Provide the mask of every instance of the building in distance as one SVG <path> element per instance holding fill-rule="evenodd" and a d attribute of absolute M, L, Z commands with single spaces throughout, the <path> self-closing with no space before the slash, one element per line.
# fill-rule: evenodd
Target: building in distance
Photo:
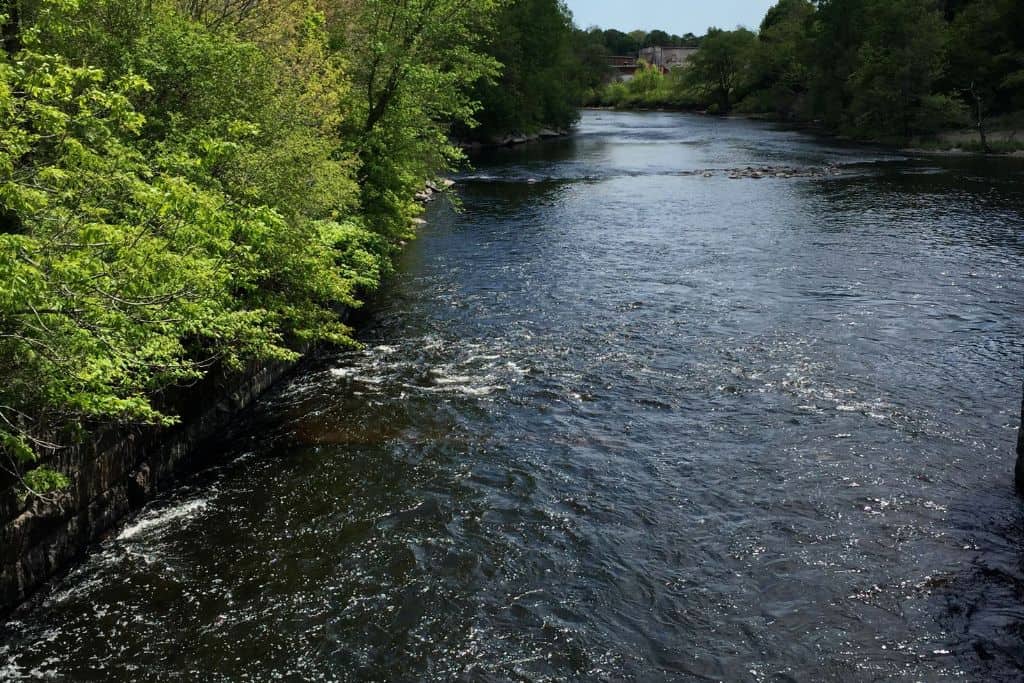
<path fill-rule="evenodd" d="M 609 65 L 614 74 L 615 80 L 626 82 L 632 80 L 636 71 L 640 66 L 641 62 L 655 66 L 664 73 L 668 73 L 671 69 L 684 67 L 699 49 L 695 47 L 667 47 L 656 46 L 640 49 L 638 56 L 626 55 L 609 57 Z"/>
<path fill-rule="evenodd" d="M 660 68 L 664 74 L 673 68 L 685 66 L 699 48 L 692 47 L 665 47 L 655 46 L 641 49 L 639 53 L 639 59 Z"/>
<path fill-rule="evenodd" d="M 636 56 L 627 56 L 613 56 L 609 57 L 609 66 L 614 75 L 615 80 L 626 82 L 632 80 L 636 71 L 639 67 L 639 63 Z"/>

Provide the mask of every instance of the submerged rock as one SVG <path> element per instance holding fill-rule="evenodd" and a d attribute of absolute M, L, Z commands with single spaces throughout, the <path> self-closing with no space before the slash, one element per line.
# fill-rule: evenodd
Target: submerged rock
<path fill-rule="evenodd" d="M 711 178 L 720 173 L 733 180 L 742 179 L 763 179 L 767 178 L 782 179 L 822 177 L 839 175 L 843 172 L 835 163 L 822 167 L 810 167 L 774 166 L 770 165 L 759 167 L 748 166 L 725 169 L 709 169 L 683 173 L 682 175 L 702 175 L 706 178 Z"/>

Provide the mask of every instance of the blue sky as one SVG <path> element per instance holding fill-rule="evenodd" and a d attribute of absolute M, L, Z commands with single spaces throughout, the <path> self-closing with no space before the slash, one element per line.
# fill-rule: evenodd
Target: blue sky
<path fill-rule="evenodd" d="M 660 29 L 680 35 L 691 32 L 701 36 L 710 25 L 725 29 L 732 29 L 741 24 L 755 31 L 768 9 L 778 0 L 566 0 L 573 13 L 577 25 L 584 28 L 594 25 L 626 31 Z"/>

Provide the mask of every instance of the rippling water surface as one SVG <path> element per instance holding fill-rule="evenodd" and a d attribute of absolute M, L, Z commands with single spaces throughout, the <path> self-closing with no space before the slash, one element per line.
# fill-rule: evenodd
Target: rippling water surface
<path fill-rule="evenodd" d="M 843 148 L 762 124 L 676 115 L 587 112 L 575 138 L 491 154 L 459 181 L 463 214 L 439 205 L 360 329 L 365 348 L 315 359 L 259 405 L 209 457 L 213 467 L 127 522 L 35 607 L 2 631 L 0 678 L 37 675 L 63 680 L 158 681 L 327 680 L 601 681 L 1020 680 L 1024 670 L 1024 509 L 1010 488 L 1024 336 L 1024 162 L 900 157 L 861 148 Z M 728 178 L 748 168 L 787 167 L 786 177 Z"/>

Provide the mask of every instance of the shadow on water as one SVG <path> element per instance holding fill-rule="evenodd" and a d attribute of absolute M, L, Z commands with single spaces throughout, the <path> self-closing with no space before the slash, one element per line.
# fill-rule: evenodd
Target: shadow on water
<path fill-rule="evenodd" d="M 469 161 L 472 166 L 478 168 L 490 168 L 513 165 L 518 166 L 528 166 L 534 164 L 555 165 L 561 162 L 573 162 L 577 160 L 581 146 L 581 140 L 577 135 L 505 147 L 482 148 L 469 151 Z M 601 139 L 596 139 L 593 144 L 598 147 L 606 143 Z"/>
<path fill-rule="evenodd" d="M 957 536 L 974 555 L 964 566 L 946 576 L 937 577 L 933 584 L 935 598 L 942 606 L 940 621 L 951 635 L 951 656 L 966 665 L 968 674 L 980 680 L 1010 680 L 1024 670 L 1024 549 L 1021 542 L 1024 537 L 1024 512 L 1012 490 L 1000 490 L 994 495 L 989 489 L 954 504 L 950 522 Z"/>

